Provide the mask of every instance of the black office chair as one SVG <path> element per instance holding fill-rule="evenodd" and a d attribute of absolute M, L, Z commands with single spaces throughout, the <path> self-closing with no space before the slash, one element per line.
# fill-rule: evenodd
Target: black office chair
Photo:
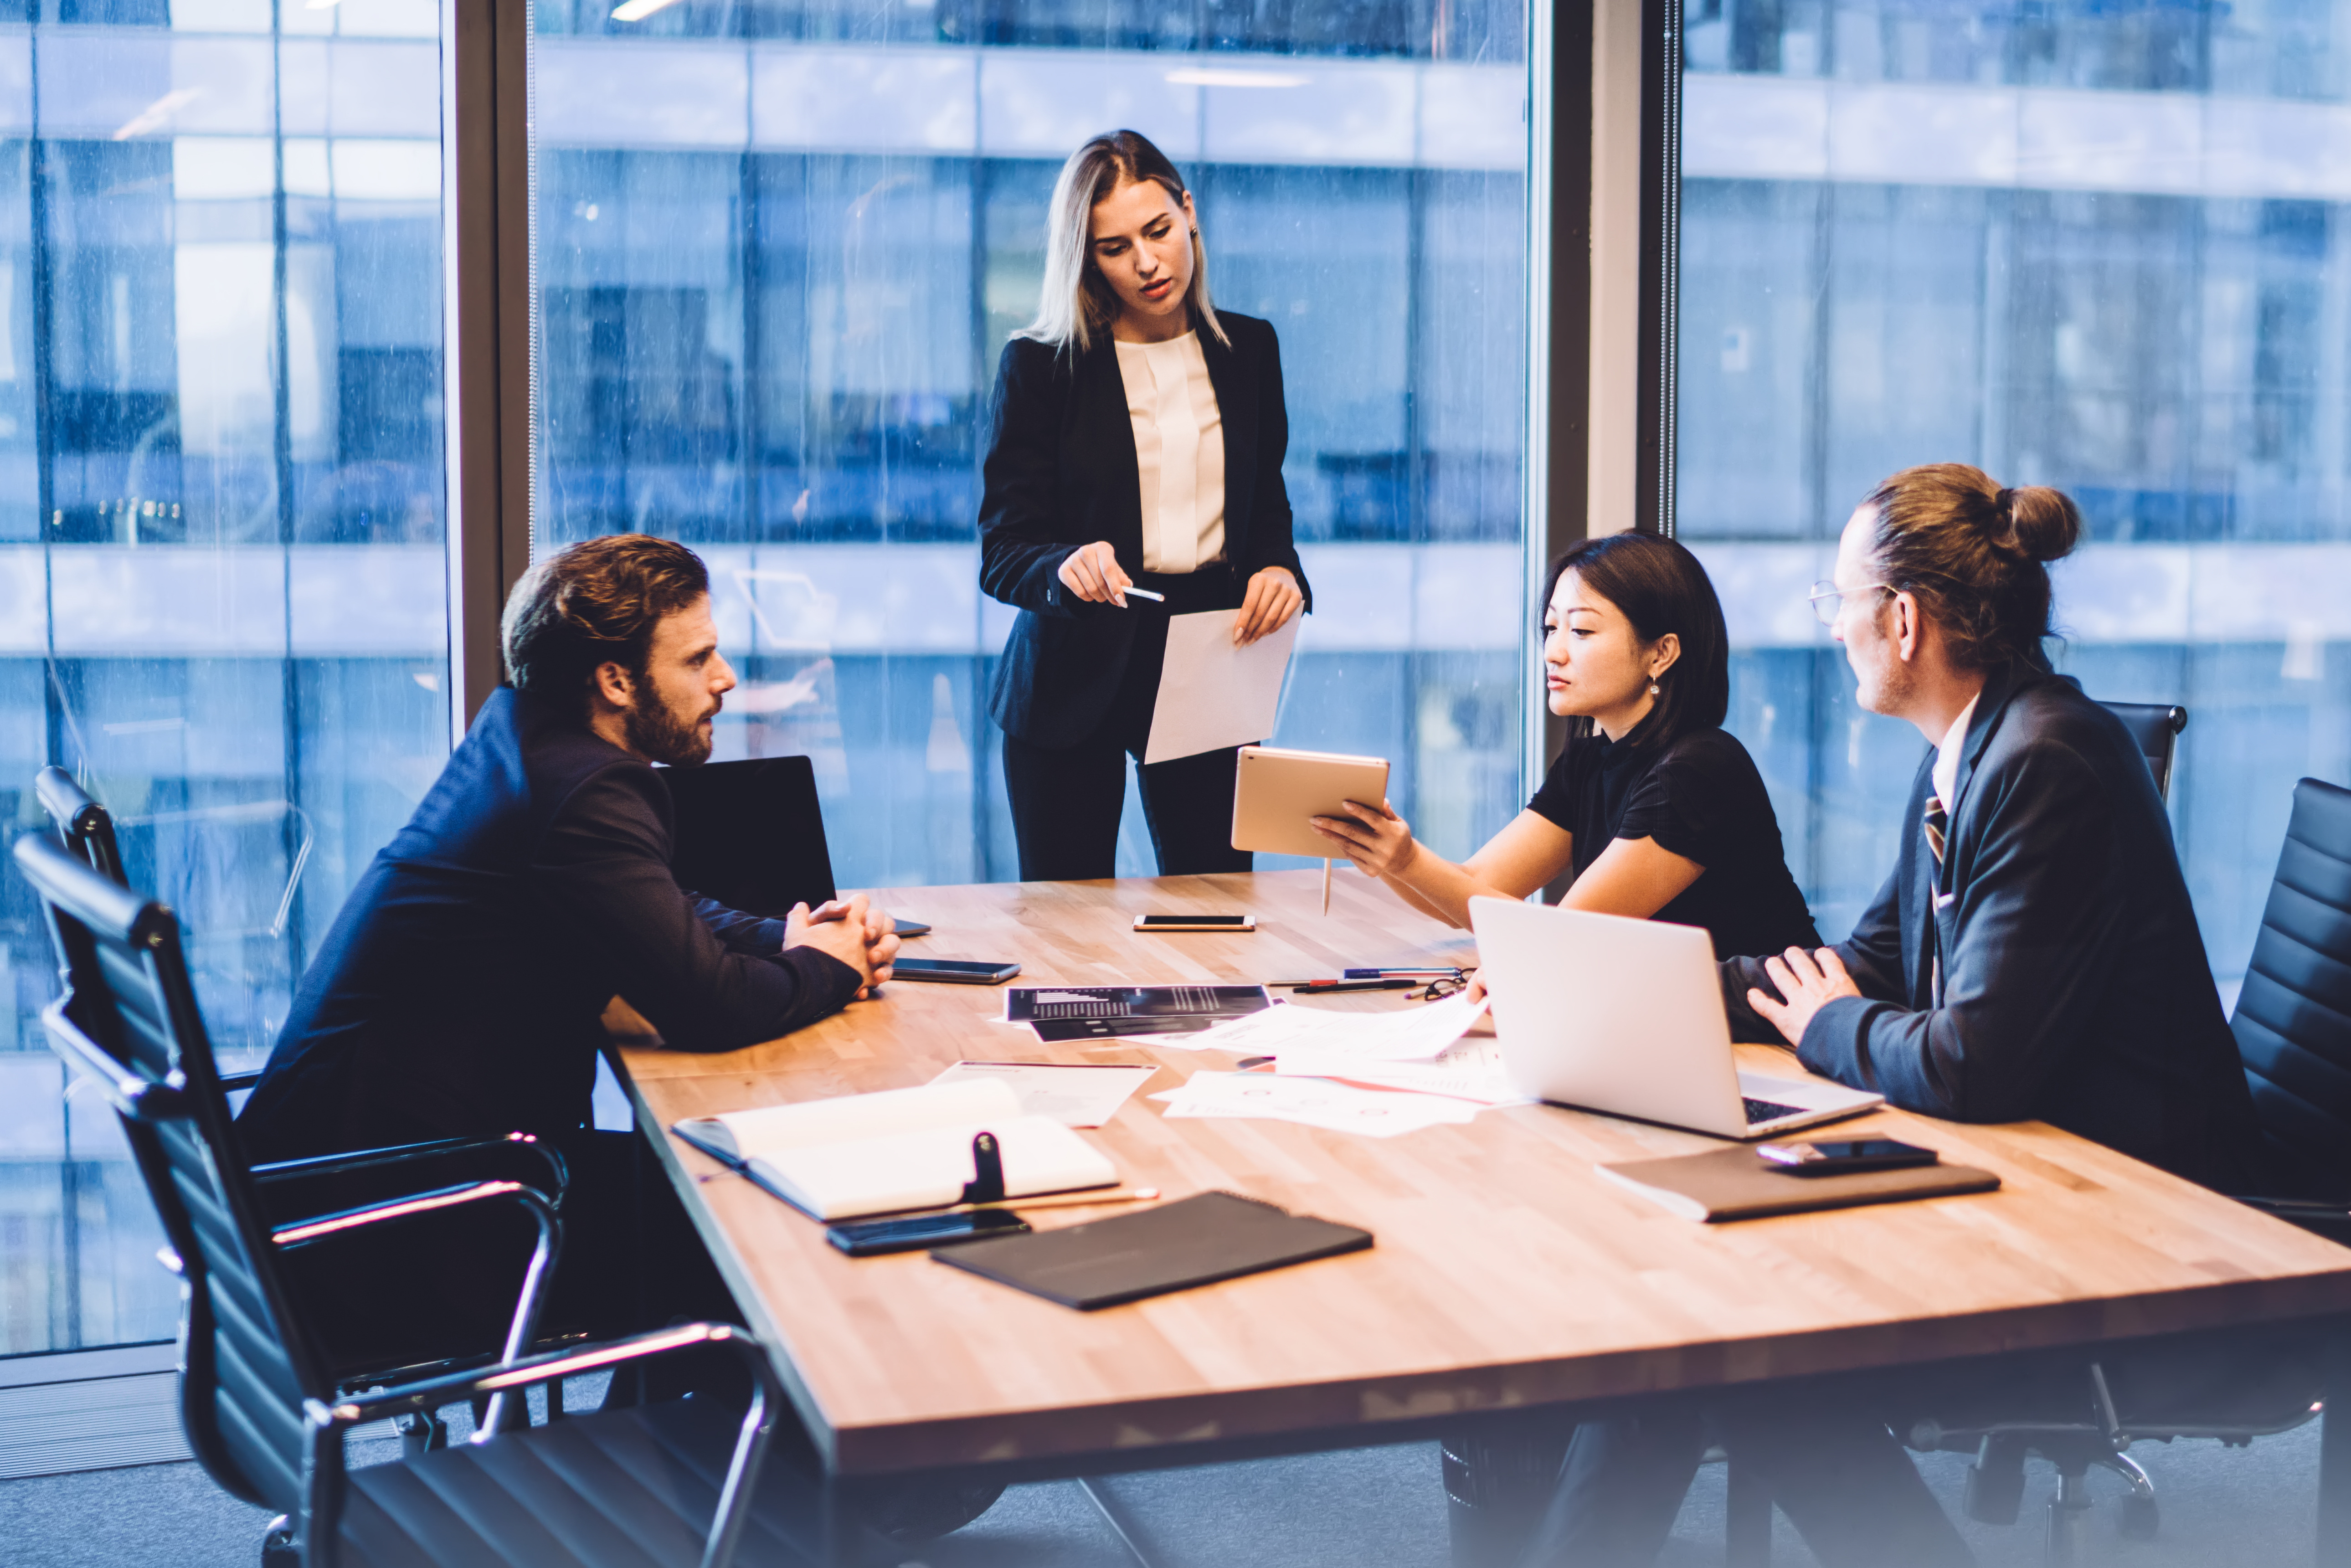
<path fill-rule="evenodd" d="M 738 1328 L 706 1322 L 523 1359 L 561 1223 L 550 1204 L 521 1182 L 488 1181 L 408 1194 L 395 1200 L 276 1225 L 265 1221 L 258 1186 L 243 1169 L 171 911 L 109 881 L 38 835 L 16 845 L 16 863 L 43 901 L 69 989 L 42 1015 L 54 1050 L 105 1092 L 120 1116 L 171 1245 L 161 1258 L 182 1280 L 182 1415 L 191 1451 L 230 1494 L 287 1516 L 264 1562 L 391 1564 L 491 1561 L 556 1565 L 607 1561 L 601 1538 L 624 1534 L 644 1561 L 679 1568 L 806 1562 L 813 1543 L 800 1521 L 816 1517 L 810 1478 L 782 1464 L 763 1468 L 782 1393 L 761 1349 Z M 518 1204 L 537 1221 L 540 1237 L 498 1365 L 353 1396 L 339 1389 L 282 1279 L 280 1254 L 484 1204 Z M 517 1395 L 531 1386 L 717 1344 L 739 1354 L 755 1385 L 747 1413 L 705 1398 L 613 1410 L 530 1428 Z M 469 1400 L 486 1401 L 475 1441 L 346 1473 L 343 1437 L 356 1425 Z"/>
<path fill-rule="evenodd" d="M 2351 790 L 2306 778 L 2296 785 L 2287 833 L 2231 1025 L 2262 1129 L 2299 1165 L 2304 1190 L 2335 1193 L 2336 1202 L 2244 1197 L 2240 1201 L 2351 1246 L 2351 1092 L 2341 1086 L 2351 1080 Z M 2120 1521 L 2126 1534 L 2153 1535 L 2159 1517 L 2153 1486 L 2124 1451 L 2134 1440 L 2203 1437 L 2240 1444 L 2303 1425 L 2319 1413 L 2324 1386 L 2314 1371 L 2288 1358 L 2252 1368 L 2244 1384 L 2210 1409 L 2139 1408 L 2127 1376 L 2110 1381 L 2105 1364 L 2094 1362 L 2072 1420 L 2031 1419 L 1950 1429 L 1928 1422 L 1911 1434 L 1913 1447 L 1977 1452 L 1966 1500 L 1970 1515 L 1989 1523 L 2015 1521 L 2028 1450 L 2054 1462 L 2061 1480 L 2050 1520 L 2052 1561 L 2064 1561 L 2088 1503 L 2084 1481 L 2091 1467 L 2111 1469 L 2130 1483 Z"/>
<path fill-rule="evenodd" d="M 52 766 L 41 768 L 35 779 L 37 797 L 68 850 L 119 885 L 127 883 L 111 815 L 89 796 L 74 778 L 63 768 Z"/>
<path fill-rule="evenodd" d="M 2100 704 L 2122 720 L 2137 742 L 2153 775 L 2159 795 L 2168 800 L 2179 736 L 2189 724 L 2189 711 L 2180 706 L 2105 702 Z"/>

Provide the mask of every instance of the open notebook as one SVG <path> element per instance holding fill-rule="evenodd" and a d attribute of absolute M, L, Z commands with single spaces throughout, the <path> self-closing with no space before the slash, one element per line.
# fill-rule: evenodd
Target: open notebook
<path fill-rule="evenodd" d="M 1118 1184 L 1118 1169 L 1092 1145 L 1050 1116 L 1024 1116 L 1009 1084 L 984 1077 L 736 1112 L 677 1123 L 677 1136 L 730 1165 L 792 1207 L 822 1220 L 843 1219 L 958 1203 L 974 1174 L 971 1143 L 980 1133 L 993 1133 L 1003 1152 L 1005 1197 L 1012 1199 Z"/>

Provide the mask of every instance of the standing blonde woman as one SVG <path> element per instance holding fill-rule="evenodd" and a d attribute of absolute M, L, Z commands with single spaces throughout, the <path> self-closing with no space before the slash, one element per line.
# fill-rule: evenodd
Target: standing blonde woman
<path fill-rule="evenodd" d="M 1004 732 L 1004 769 L 1023 881 L 1112 877 L 1128 756 L 1132 756 L 1161 874 L 1249 870 L 1250 855 L 1229 847 L 1235 748 L 1143 767 L 1171 614 L 1231 611 L 1236 643 L 1255 642 L 1310 606 L 1281 471 L 1288 434 L 1278 341 L 1269 322 L 1214 309 L 1196 204 L 1175 166 L 1144 136 L 1125 130 L 1091 139 L 1066 162 L 1050 200 L 1043 298 L 1037 319 L 1007 343 L 998 369 L 979 519 L 982 589 L 1021 611 L 998 664 L 989 708 Z"/>

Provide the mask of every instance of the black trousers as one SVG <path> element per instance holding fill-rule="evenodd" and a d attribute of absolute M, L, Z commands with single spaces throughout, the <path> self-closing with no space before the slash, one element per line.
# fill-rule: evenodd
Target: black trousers
<path fill-rule="evenodd" d="M 1238 747 L 1144 766 L 1163 664 L 1170 614 L 1238 607 L 1240 589 L 1231 569 L 1220 564 L 1184 577 L 1145 576 L 1144 585 L 1169 594 L 1165 606 L 1131 598 L 1126 613 L 1138 616 L 1134 641 L 1117 696 L 1096 732 L 1071 747 L 1047 749 L 1008 734 L 1003 738 L 1003 768 L 1023 882 L 1113 878 L 1129 757 L 1135 758 L 1138 788 L 1161 875 L 1249 872 L 1254 857 L 1229 844 Z"/>

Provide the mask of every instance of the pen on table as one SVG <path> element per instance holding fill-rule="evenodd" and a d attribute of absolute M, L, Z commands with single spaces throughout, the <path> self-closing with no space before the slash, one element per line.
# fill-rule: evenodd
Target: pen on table
<path fill-rule="evenodd" d="M 1413 988 L 1425 983 L 1417 977 L 1384 977 L 1378 978 L 1314 979 L 1293 982 L 1275 982 L 1297 992 L 1324 993 Z"/>
<path fill-rule="evenodd" d="M 1033 1199 L 1006 1198 L 988 1204 L 965 1204 L 953 1206 L 935 1212 L 960 1213 L 988 1207 L 1026 1210 L 1110 1205 L 1155 1200 L 1160 1195 L 1156 1187 L 1140 1187 L 1096 1195 L 1079 1193 Z"/>
<path fill-rule="evenodd" d="M 1158 602 L 1165 602 L 1165 594 L 1130 585 L 1120 591 L 1125 595 L 1129 595 Z"/>
<path fill-rule="evenodd" d="M 1408 967 L 1350 967 L 1343 970 L 1341 977 L 1347 980 L 1365 980 L 1400 977 L 1459 979 L 1464 977 L 1464 971 L 1458 967 L 1447 966 Z"/>

